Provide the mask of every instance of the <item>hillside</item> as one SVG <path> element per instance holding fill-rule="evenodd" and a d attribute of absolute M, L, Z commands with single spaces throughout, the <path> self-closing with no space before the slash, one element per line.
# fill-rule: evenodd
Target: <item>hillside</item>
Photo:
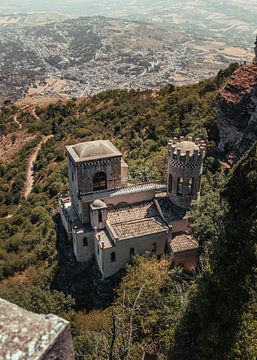
<path fill-rule="evenodd" d="M 47 14 L 36 14 L 27 16 L 0 16 L 0 77 L 1 81 L 0 94 L 0 104 L 5 100 L 17 101 L 25 96 L 29 98 L 47 98 L 62 99 L 92 95 L 115 87 L 125 89 L 135 88 L 144 89 L 158 89 L 171 82 L 177 85 L 196 83 L 212 76 L 232 62 L 252 62 L 252 39 L 248 34 L 253 32 L 251 22 L 241 29 L 240 22 L 229 16 L 217 20 L 211 9 L 206 7 L 210 18 L 207 22 L 204 16 L 195 14 L 194 23 L 189 27 L 187 20 L 193 13 L 187 9 L 183 23 L 176 22 L 178 9 L 173 9 L 174 14 L 160 23 L 152 19 L 136 21 L 102 16 L 61 19 L 59 14 L 53 22 L 53 13 L 47 23 Z M 218 31 L 222 26 L 219 21 L 223 23 L 226 30 L 222 34 Z M 204 1 L 200 1 L 200 8 L 204 6 Z M 235 31 L 240 35 L 235 39 Z M 170 21 L 174 17 L 175 25 Z M 198 26 L 201 17 L 202 26 Z"/>
<path fill-rule="evenodd" d="M 194 231 L 200 231 L 204 237 L 202 230 L 204 226 L 209 235 L 209 244 L 205 247 L 209 255 L 209 267 L 197 280 L 191 293 L 187 308 L 176 330 L 175 340 L 171 348 L 169 359 L 229 359 L 234 360 L 255 359 L 257 354 L 257 330 L 256 313 L 257 309 L 256 294 L 256 269 L 257 260 L 256 256 L 257 234 L 257 141 L 234 168 L 221 188 L 219 200 L 214 193 L 205 204 L 204 210 L 211 217 L 202 217 L 200 221 L 194 216 Z M 217 220 L 217 214 L 219 214 L 219 225 L 215 230 L 213 224 Z M 213 206 L 217 206 L 214 214 Z"/>
<path fill-rule="evenodd" d="M 235 153 L 238 158 L 241 155 L 255 142 L 257 135 L 257 64 L 244 65 L 235 71 L 232 77 L 220 91 L 218 97 L 218 107 L 219 111 L 218 124 L 220 132 L 220 138 L 219 149 L 223 151 L 226 150 Z"/>
<path fill-rule="evenodd" d="M 219 72 L 217 77 L 195 85 L 176 88 L 171 85 L 158 91 L 113 90 L 88 98 L 57 103 L 44 107 L 18 109 L 8 103 L 1 109 L 0 126 L 2 142 L 9 138 L 17 151 L 0 163 L 0 199 L 1 203 L 0 224 L 0 296 L 36 312 L 59 314 L 71 321 L 74 340 L 78 359 L 107 359 L 111 348 L 116 360 L 124 353 L 124 359 L 142 359 L 143 355 L 163 359 L 168 352 L 171 342 L 176 345 L 179 325 L 187 308 L 192 286 L 199 274 L 189 274 L 180 269 L 172 270 L 166 258 L 161 261 L 136 258 L 134 266 L 128 268 L 122 280 L 116 279 L 114 291 L 106 291 L 114 285 L 109 282 L 99 303 L 100 287 L 92 294 L 88 278 L 81 285 L 80 276 L 75 282 L 68 270 L 74 260 L 70 256 L 62 260 L 56 256 L 56 220 L 57 194 L 67 190 L 67 172 L 64 145 L 102 138 L 111 140 L 124 153 L 130 169 L 130 183 L 154 180 L 160 181 L 166 177 L 166 143 L 171 136 L 182 135 L 200 136 L 208 140 L 208 151 L 203 182 L 203 195 L 209 196 L 214 187 L 217 191 L 222 182 L 217 175 L 223 165 L 218 158 L 216 150 L 219 140 L 216 99 L 217 93 L 238 66 L 232 64 L 227 70 Z M 26 163 L 41 142 L 33 170 L 34 186 L 26 201 L 22 196 L 28 171 Z M 244 183 L 247 170 L 240 166 L 239 171 L 242 177 L 239 184 Z M 19 138 L 21 129 L 28 143 L 20 143 Z M 64 282 L 60 278 L 60 268 L 66 270 Z M 118 330 L 112 343 L 116 324 Z M 42 140 L 52 135 L 44 145 Z M 218 216 L 224 213 L 211 210 Z M 78 269 L 83 276 L 83 269 Z M 249 215 L 252 209 L 249 205 Z M 62 286 L 66 281 L 67 287 Z"/>

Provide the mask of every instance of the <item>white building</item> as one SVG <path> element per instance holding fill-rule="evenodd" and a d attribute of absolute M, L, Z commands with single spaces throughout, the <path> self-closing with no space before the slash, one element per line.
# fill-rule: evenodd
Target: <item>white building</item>
<path fill-rule="evenodd" d="M 104 278 L 107 278 L 126 266 L 134 254 L 142 254 L 147 252 L 158 257 L 170 249 L 173 261 L 177 265 L 184 265 L 191 269 L 197 266 L 198 256 L 198 244 L 189 236 L 180 236 L 188 232 L 187 222 L 185 217 L 186 211 L 193 199 L 198 199 L 199 195 L 203 159 L 205 155 L 206 145 L 197 138 L 194 143 L 191 138 L 179 140 L 175 138 L 169 144 L 169 156 L 167 185 L 154 184 L 128 185 L 128 167 L 121 154 L 111 142 L 102 140 L 82 143 L 66 147 L 68 159 L 68 169 L 70 188 L 70 194 L 65 197 L 59 197 L 59 209 L 63 225 L 69 238 L 73 243 L 74 254 L 78 262 L 85 262 L 95 259 Z"/>

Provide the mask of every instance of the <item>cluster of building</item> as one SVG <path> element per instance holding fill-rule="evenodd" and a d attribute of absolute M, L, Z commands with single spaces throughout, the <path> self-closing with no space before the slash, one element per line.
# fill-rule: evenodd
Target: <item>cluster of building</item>
<path fill-rule="evenodd" d="M 207 145 L 199 139 L 184 138 L 175 138 L 168 143 L 168 169 L 167 184 L 148 183 L 137 185 L 128 184 L 128 167 L 117 148 L 108 140 L 86 142 L 66 147 L 67 154 L 70 191 L 68 196 L 59 196 L 59 209 L 63 225 L 73 246 L 74 254 L 78 262 L 89 262 L 95 259 L 103 278 L 108 278 L 126 266 L 135 254 L 149 254 L 158 257 L 166 253 L 170 254 L 174 265 L 181 265 L 191 270 L 198 266 L 199 246 L 190 234 L 186 215 L 192 201 L 199 199 L 202 169 Z"/>
<path fill-rule="evenodd" d="M 17 100 L 22 97 L 31 95 L 31 89 L 34 97 L 40 98 L 44 97 L 71 98 L 92 95 L 108 89 L 121 88 L 158 89 L 171 82 L 177 85 L 194 83 L 214 75 L 222 68 L 232 61 L 248 60 L 249 51 L 242 51 L 242 57 L 233 57 L 236 50 L 230 47 L 233 41 L 229 36 L 205 29 L 203 34 L 200 28 L 188 29 L 185 24 L 178 32 L 166 27 L 166 33 L 161 29 L 150 24 L 135 23 L 126 21 L 94 17 L 73 19 L 68 21 L 45 24 L 37 26 L 15 26 L 0 33 L 0 66 L 1 73 L 0 101 L 6 99 Z M 36 91 L 38 81 L 43 83 L 47 79 L 55 79 L 59 86 L 52 86 L 46 83 Z M 247 42 L 242 45 L 241 50 L 247 48 Z M 240 40 L 236 36 L 237 47 Z M 197 30 L 201 34 L 200 39 Z"/>

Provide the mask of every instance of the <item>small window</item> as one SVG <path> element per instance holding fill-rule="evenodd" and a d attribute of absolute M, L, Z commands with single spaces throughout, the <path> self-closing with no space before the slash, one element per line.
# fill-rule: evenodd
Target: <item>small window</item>
<path fill-rule="evenodd" d="M 105 173 L 103 172 L 98 172 L 100 173 L 96 173 L 93 178 L 93 191 L 96 191 L 103 190 L 107 189 L 107 177 Z"/>
<path fill-rule="evenodd" d="M 111 254 L 111 262 L 116 262 L 116 254 L 117 253 L 113 252 Z"/>
<path fill-rule="evenodd" d="M 88 246 L 88 241 L 87 237 L 84 237 L 83 240 L 83 245 L 84 247 Z"/>
<path fill-rule="evenodd" d="M 190 178 L 188 184 L 188 194 L 191 195 L 192 195 L 193 191 L 193 189 L 194 179 L 192 178 Z"/>
<path fill-rule="evenodd" d="M 183 192 L 183 184 L 184 182 L 182 177 L 180 177 L 179 179 L 178 177 L 177 190 L 177 194 L 178 196 L 182 196 Z"/>
<path fill-rule="evenodd" d="M 102 211 L 99 211 L 98 214 L 98 219 L 99 223 L 102 223 L 103 222 Z"/>
<path fill-rule="evenodd" d="M 173 179 L 171 173 L 169 176 L 169 180 L 168 189 L 169 193 L 173 193 L 172 192 Z"/>
<path fill-rule="evenodd" d="M 132 248 L 130 250 L 130 258 L 132 258 L 135 254 L 135 250 L 136 249 Z"/>
<path fill-rule="evenodd" d="M 74 172 L 72 170 L 72 181 L 74 181 Z"/>
<path fill-rule="evenodd" d="M 152 254 L 155 254 L 156 252 L 156 243 L 153 243 L 152 246 Z"/>

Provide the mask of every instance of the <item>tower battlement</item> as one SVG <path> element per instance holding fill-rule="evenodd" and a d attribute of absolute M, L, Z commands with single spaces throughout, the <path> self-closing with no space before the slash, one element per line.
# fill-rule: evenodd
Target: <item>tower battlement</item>
<path fill-rule="evenodd" d="M 168 142 L 168 194 L 172 202 L 178 206 L 185 209 L 190 208 L 192 200 L 197 200 L 200 195 L 200 186 L 203 167 L 203 160 L 206 154 L 206 145 L 205 141 L 198 138 L 194 139 L 190 136 L 186 137 L 181 136 L 180 138 L 174 138 Z"/>
<path fill-rule="evenodd" d="M 177 167 L 181 165 L 183 168 L 185 164 L 193 164 L 197 165 L 201 163 L 206 154 L 206 145 L 205 141 L 198 138 L 194 139 L 191 137 L 185 137 L 181 136 L 179 139 L 175 137 L 168 142 L 168 151 L 169 161 L 173 161 L 177 163 Z"/>

